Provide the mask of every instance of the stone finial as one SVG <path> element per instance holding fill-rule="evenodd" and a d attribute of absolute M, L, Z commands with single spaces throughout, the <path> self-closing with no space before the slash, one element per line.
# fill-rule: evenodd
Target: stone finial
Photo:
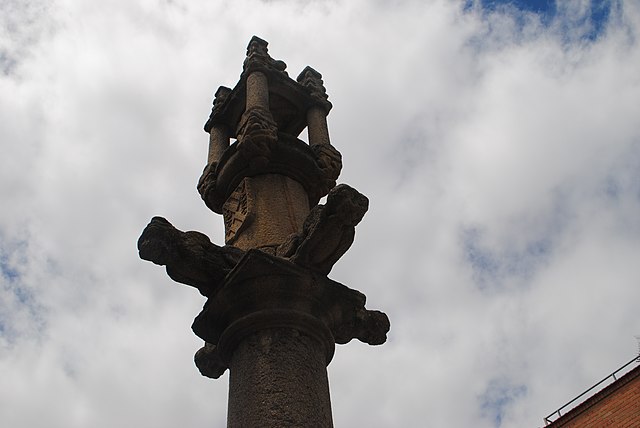
<path fill-rule="evenodd" d="M 213 105 L 211 113 L 208 120 L 205 124 L 204 130 L 209 133 L 213 125 L 221 121 L 220 117 L 222 109 L 224 105 L 232 91 L 232 89 L 224 86 L 220 86 L 217 90 L 214 95 Z"/>
<path fill-rule="evenodd" d="M 268 42 L 256 36 L 253 36 L 248 45 L 246 58 L 243 64 L 243 72 L 249 74 L 254 71 L 269 70 L 281 72 L 286 75 L 286 64 L 280 60 L 274 60 L 268 53 Z"/>
<path fill-rule="evenodd" d="M 299 83 L 307 89 L 315 103 L 323 107 L 327 115 L 333 105 L 328 101 L 328 97 L 321 74 L 310 66 L 307 66 L 298 76 L 296 80 Z"/>

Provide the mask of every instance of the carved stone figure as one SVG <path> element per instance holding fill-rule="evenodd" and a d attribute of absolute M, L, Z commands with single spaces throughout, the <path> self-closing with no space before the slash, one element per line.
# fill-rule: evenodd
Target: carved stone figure
<path fill-rule="evenodd" d="M 328 194 L 326 205 L 318 205 L 311 210 L 303 225 L 302 233 L 291 236 L 289 240 L 280 246 L 276 254 L 288 258 L 294 263 L 307 267 L 323 274 L 327 275 L 333 266 L 353 243 L 355 234 L 355 227 L 362 219 L 368 208 L 368 199 L 357 191 L 345 184 L 341 184 L 332 189 Z"/>

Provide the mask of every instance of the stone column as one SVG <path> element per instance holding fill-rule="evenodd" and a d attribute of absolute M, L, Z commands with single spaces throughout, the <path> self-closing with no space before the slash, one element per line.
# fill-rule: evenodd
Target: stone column
<path fill-rule="evenodd" d="M 310 427 L 329 428 L 333 427 L 327 370 L 337 344 L 343 344 L 355 339 L 373 345 L 384 344 L 390 325 L 385 313 L 366 309 L 364 294 L 328 278 L 331 268 L 354 242 L 355 228 L 368 209 L 368 198 L 346 184 L 335 185 L 342 166 L 341 155 L 330 143 L 326 117 L 331 108 L 320 74 L 308 66 L 295 81 L 286 74 L 286 64 L 269 56 L 266 41 L 254 36 L 248 46 L 240 81 L 233 89 L 221 87 L 216 93 L 213 109 L 204 129 L 210 134 L 208 162 L 198 184 L 198 190 L 208 207 L 225 218 L 225 246 L 218 246 L 201 232 L 177 230 L 164 218 L 154 217 L 138 239 L 140 257 L 166 267 L 167 273 L 173 280 L 196 288 L 208 300 L 192 325 L 193 332 L 205 342 L 193 359 L 202 375 L 217 379 L 229 368 L 228 427 Z M 296 138 L 306 125 L 309 132 L 309 145 Z M 324 195 L 325 204 L 318 203 Z"/>
<path fill-rule="evenodd" d="M 258 331 L 245 338 L 236 349 L 230 363 L 228 419 L 228 428 L 255 427 L 275 428 L 286 427 L 311 427 L 326 428 L 333 427 L 325 355 L 322 343 L 302 332 L 297 328 L 272 328 Z"/>
<path fill-rule="evenodd" d="M 312 68 L 307 66 L 300 74 L 296 80 L 309 91 L 313 104 L 308 108 L 306 116 L 307 120 L 309 140 L 309 145 L 330 145 L 329 133 L 327 123 L 327 116 L 332 106 L 328 99 L 324 86 L 321 74 Z"/>
<path fill-rule="evenodd" d="M 247 77 L 246 86 L 246 111 L 250 110 L 253 108 L 262 108 L 268 111 L 269 107 L 269 97 L 268 80 L 265 74 L 258 71 L 254 71 Z"/>
<path fill-rule="evenodd" d="M 230 146 L 230 131 L 228 126 L 219 118 L 221 107 L 226 101 L 232 89 L 220 85 L 214 96 L 213 107 L 210 117 L 205 126 L 205 130 L 210 133 L 208 156 L 208 164 L 213 165 L 217 164 L 225 150 Z"/>
<path fill-rule="evenodd" d="M 225 125 L 213 125 L 210 131 L 210 135 L 208 155 L 208 163 L 211 164 L 219 162 L 220 158 L 224 152 L 229 146 L 230 141 L 229 132 Z"/>
<path fill-rule="evenodd" d="M 307 111 L 308 133 L 310 145 L 329 145 L 330 143 L 327 121 L 327 113 L 325 109 L 319 106 L 313 106 Z"/>

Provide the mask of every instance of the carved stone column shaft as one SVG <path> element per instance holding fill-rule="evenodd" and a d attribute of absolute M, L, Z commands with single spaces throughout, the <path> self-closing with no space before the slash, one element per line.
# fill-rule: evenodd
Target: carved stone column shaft
<path fill-rule="evenodd" d="M 262 108 L 268 110 L 269 106 L 269 96 L 268 81 L 267 77 L 264 73 L 255 71 L 247 77 L 246 86 L 246 110 L 249 110 L 253 108 Z"/>
<path fill-rule="evenodd" d="M 226 126 L 219 125 L 217 126 L 213 126 L 210 131 L 210 135 L 208 157 L 208 163 L 217 163 L 220 159 L 225 150 L 229 147 L 230 141 L 229 132 Z"/>
<path fill-rule="evenodd" d="M 327 113 L 322 107 L 314 106 L 308 110 L 307 114 L 309 145 L 329 145 L 330 143 L 327 121 Z"/>
<path fill-rule="evenodd" d="M 294 329 L 277 328 L 261 330 L 244 339 L 235 350 L 230 364 L 228 428 L 255 427 L 275 428 L 286 427 L 309 427 L 328 428 L 333 426 L 331 411 L 328 380 L 323 345 L 316 340 L 305 335 Z"/>

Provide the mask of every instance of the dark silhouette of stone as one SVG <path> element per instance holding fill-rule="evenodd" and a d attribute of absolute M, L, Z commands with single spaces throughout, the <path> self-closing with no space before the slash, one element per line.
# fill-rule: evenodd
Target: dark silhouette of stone
<path fill-rule="evenodd" d="M 368 199 L 350 186 L 336 183 L 342 168 L 342 156 L 330 141 L 326 119 L 331 107 L 320 73 L 307 66 L 295 81 L 288 76 L 285 63 L 269 56 L 266 41 L 254 36 L 249 43 L 240 79 L 234 88 L 219 86 L 205 130 L 210 136 L 207 162 L 197 187 L 207 207 L 224 217 L 225 246 L 218 246 L 200 232 L 178 230 L 162 217 L 154 217 L 139 238 L 138 247 L 141 258 L 166 267 L 167 273 L 173 280 L 195 287 L 208 299 L 191 328 L 204 342 L 204 346 L 195 353 L 194 361 L 203 376 L 217 378 L 230 369 L 228 427 L 258 426 L 263 427 L 301 426 L 332 427 L 332 421 L 326 367 L 333 358 L 336 343 L 343 344 L 355 339 L 373 345 L 385 343 L 390 321 L 384 313 L 365 309 L 365 295 L 327 277 L 333 266 L 352 245 L 356 227 L 367 211 Z M 306 127 L 309 138 L 308 144 L 297 137 Z M 326 204 L 318 204 L 326 196 Z"/>
<path fill-rule="evenodd" d="M 225 276 L 234 267 L 244 254 L 242 250 L 229 246 L 220 247 L 212 243 L 207 236 L 199 232 L 193 231 L 183 232 L 177 229 L 163 217 L 154 217 L 144 230 L 138 241 L 138 246 L 140 257 L 156 264 L 166 266 L 167 273 L 174 281 L 189 285 L 198 289 L 201 294 L 208 297 L 215 293 L 222 283 Z"/>

